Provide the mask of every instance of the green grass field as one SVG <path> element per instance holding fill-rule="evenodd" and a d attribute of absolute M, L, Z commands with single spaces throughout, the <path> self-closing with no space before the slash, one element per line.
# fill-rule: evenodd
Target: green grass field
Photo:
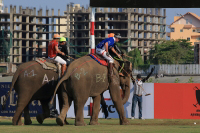
<path fill-rule="evenodd" d="M 66 125 L 61 127 L 56 124 L 55 118 L 50 118 L 45 120 L 43 124 L 41 125 L 37 123 L 36 119 L 32 118 L 33 124 L 28 126 L 13 126 L 11 123 L 11 118 L 0 118 L 0 132 L 5 133 L 9 133 L 13 132 L 18 133 L 45 133 L 53 132 L 51 133 L 70 132 L 76 132 L 87 133 L 89 132 L 118 133 L 124 132 L 127 133 L 158 133 L 200 133 L 200 120 L 191 120 L 169 119 L 154 119 L 140 120 L 136 119 L 134 120 L 130 120 L 130 125 L 119 125 L 119 120 L 117 119 L 99 119 L 99 121 L 100 125 L 94 126 L 89 125 L 85 126 L 74 126 L 74 119 L 68 119 L 69 124 L 71 125 Z M 84 119 L 87 124 L 89 123 L 89 119 Z M 196 125 L 193 123 L 196 122 Z"/>

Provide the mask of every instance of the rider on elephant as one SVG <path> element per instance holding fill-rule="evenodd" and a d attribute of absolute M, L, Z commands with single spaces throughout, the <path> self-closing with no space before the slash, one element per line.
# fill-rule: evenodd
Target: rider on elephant
<path fill-rule="evenodd" d="M 53 59 L 54 60 L 62 65 L 62 74 L 63 76 L 66 69 L 66 63 L 67 65 L 66 61 L 59 56 L 57 56 L 57 52 L 58 53 L 64 56 L 65 54 L 65 53 L 60 51 L 58 48 L 58 44 L 60 37 L 58 34 L 55 34 L 53 40 L 49 42 L 48 47 L 48 57 L 49 59 Z"/>
<path fill-rule="evenodd" d="M 114 37 L 110 37 L 105 39 L 99 43 L 96 47 L 96 52 L 97 54 L 102 56 L 107 60 L 109 61 L 109 80 L 112 76 L 113 67 L 114 59 L 110 56 L 109 52 L 109 49 L 116 55 L 121 59 L 122 58 L 120 54 L 118 54 L 114 48 L 115 42 L 119 42 L 120 37 L 121 38 L 120 34 L 116 34 L 118 35 L 114 35 Z"/>
<path fill-rule="evenodd" d="M 61 37 L 60 40 L 60 42 L 58 46 L 58 49 L 66 55 L 63 55 L 59 53 L 56 55 L 58 56 L 62 58 L 62 59 L 66 61 L 66 65 L 67 65 L 69 65 L 70 62 L 66 60 L 68 60 L 68 56 L 67 58 L 68 54 L 68 52 L 66 44 L 66 38 L 65 37 Z M 66 67 L 66 71 L 67 70 L 67 66 Z"/>

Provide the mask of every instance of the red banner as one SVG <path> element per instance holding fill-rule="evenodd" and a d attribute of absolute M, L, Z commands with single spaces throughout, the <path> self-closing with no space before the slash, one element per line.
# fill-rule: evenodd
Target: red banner
<path fill-rule="evenodd" d="M 155 83 L 154 86 L 154 119 L 200 119 L 200 84 L 196 83 Z"/>

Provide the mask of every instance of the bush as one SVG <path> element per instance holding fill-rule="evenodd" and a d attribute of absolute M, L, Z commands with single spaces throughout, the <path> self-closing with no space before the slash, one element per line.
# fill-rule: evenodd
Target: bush
<path fill-rule="evenodd" d="M 191 76 L 188 82 L 189 83 L 194 83 L 193 78 Z"/>
<path fill-rule="evenodd" d="M 179 83 L 179 81 L 180 81 L 177 77 L 174 82 L 175 83 Z"/>

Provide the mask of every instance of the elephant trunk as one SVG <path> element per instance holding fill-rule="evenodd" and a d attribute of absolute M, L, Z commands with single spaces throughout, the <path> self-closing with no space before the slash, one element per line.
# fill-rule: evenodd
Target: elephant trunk
<path fill-rule="evenodd" d="M 130 81 L 128 85 L 125 85 L 125 90 L 123 91 L 124 95 L 124 97 L 122 101 L 123 105 L 124 104 L 128 101 L 130 94 Z"/>

